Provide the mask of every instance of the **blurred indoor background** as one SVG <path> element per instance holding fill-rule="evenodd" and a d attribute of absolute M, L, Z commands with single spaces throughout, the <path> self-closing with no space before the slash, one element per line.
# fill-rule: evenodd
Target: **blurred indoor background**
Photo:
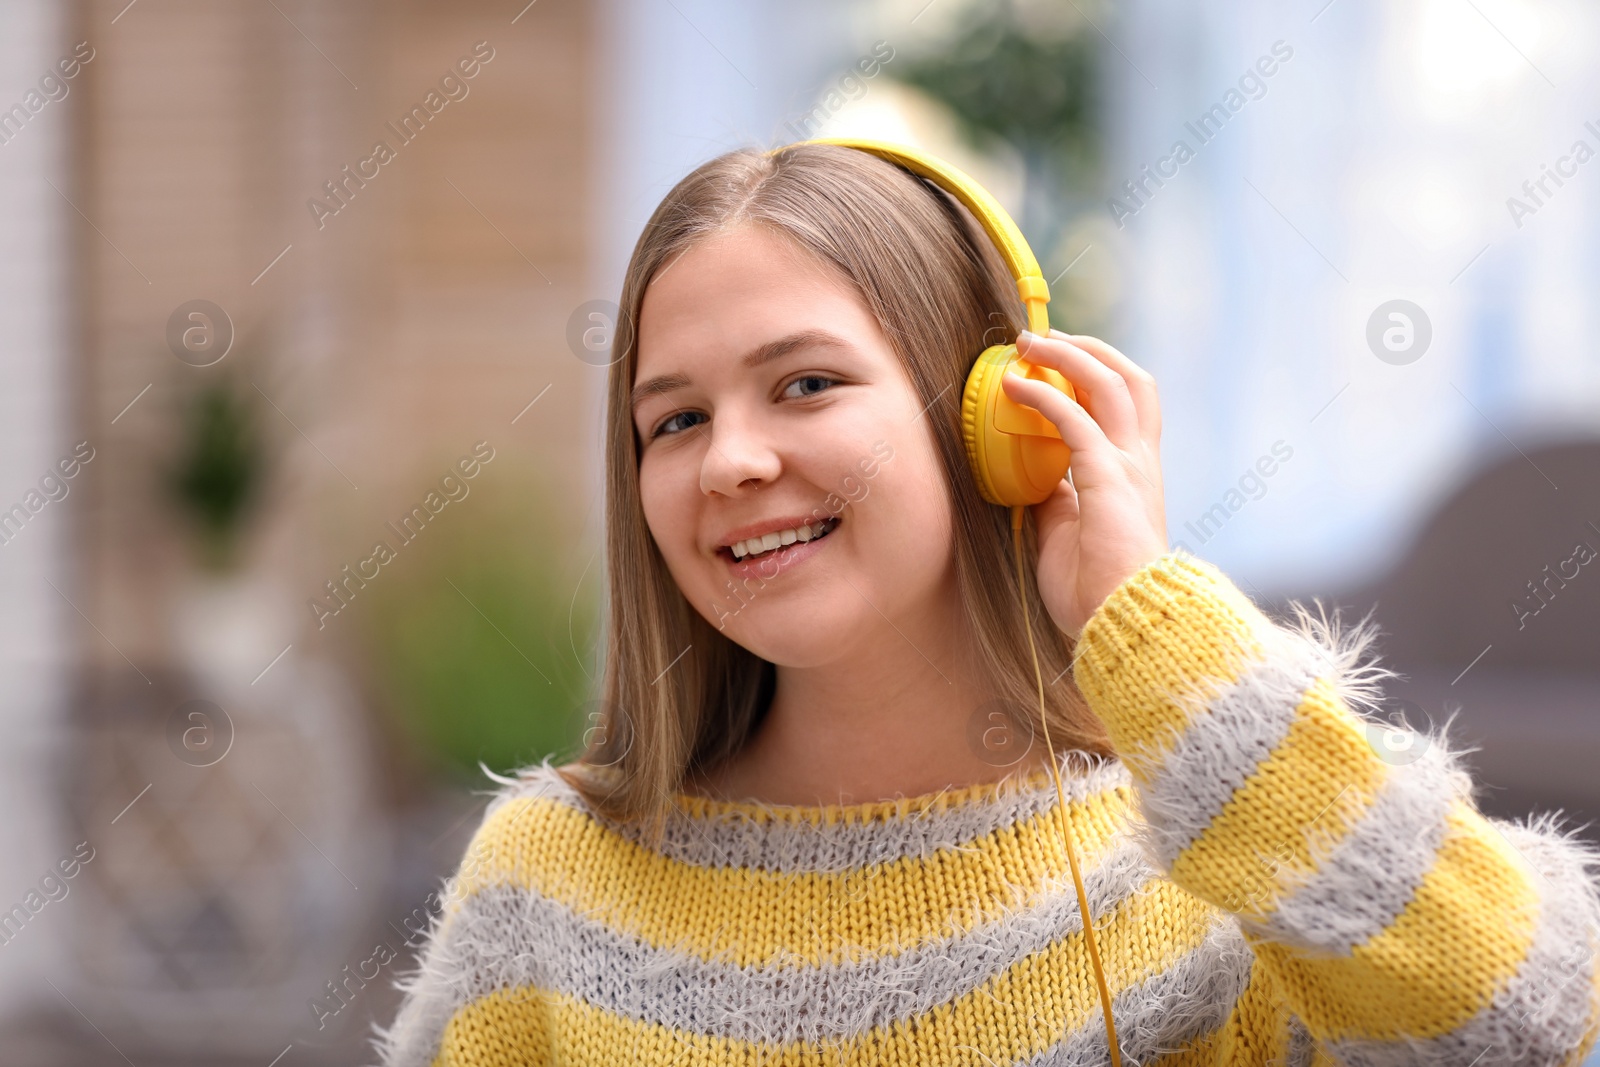
<path fill-rule="evenodd" d="M 433 892 L 460 857 L 499 771 L 577 750 L 590 719 L 602 597 L 601 399 L 621 274 L 645 219 L 673 182 L 720 151 L 841 133 L 912 142 L 949 158 L 981 180 L 1014 212 L 1054 285 L 1053 324 L 1106 337 L 1162 381 L 1170 538 L 1221 566 L 1265 606 L 1320 597 L 1383 626 L 1395 759 L 1415 729 L 1451 722 L 1497 816 L 1560 809 L 1578 827 L 1600 815 L 1600 357 L 1592 340 L 1600 321 L 1600 100 L 1595 87 L 1600 11 L 1577 0 L 1318 0 L 1182 3 L 1172 0 L 590 0 L 0 0 L 0 972 L 0 1062 L 11 1065 L 364 1063 L 371 1024 L 389 1021 Z"/>

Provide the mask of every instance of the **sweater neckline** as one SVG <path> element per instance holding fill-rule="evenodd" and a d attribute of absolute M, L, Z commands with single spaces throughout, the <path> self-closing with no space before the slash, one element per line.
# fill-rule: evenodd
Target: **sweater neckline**
<path fill-rule="evenodd" d="M 1049 766 L 1045 766 L 1023 775 L 1009 774 L 993 781 L 945 788 L 914 795 L 872 801 L 824 804 L 781 804 L 752 799 L 734 800 L 676 791 L 672 794 L 673 808 L 694 819 L 726 820 L 730 818 L 761 822 L 804 823 L 818 825 L 885 822 L 997 802 L 1008 797 L 1055 790 Z M 1105 764 L 1097 761 L 1086 770 L 1073 768 L 1073 757 L 1083 755 L 1070 751 L 1057 755 L 1063 788 L 1069 802 L 1082 792 L 1089 779 L 1097 779 Z"/>

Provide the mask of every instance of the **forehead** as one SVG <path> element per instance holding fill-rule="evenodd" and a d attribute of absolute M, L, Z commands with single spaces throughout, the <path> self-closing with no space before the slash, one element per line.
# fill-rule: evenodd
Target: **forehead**
<path fill-rule="evenodd" d="M 667 263 L 648 286 L 640 310 L 638 375 L 656 371 L 658 365 L 693 358 L 710 349 L 747 351 L 781 333 L 823 325 L 836 332 L 877 327 L 863 300 L 844 276 L 786 238 L 758 226 L 747 226 L 707 237 Z"/>

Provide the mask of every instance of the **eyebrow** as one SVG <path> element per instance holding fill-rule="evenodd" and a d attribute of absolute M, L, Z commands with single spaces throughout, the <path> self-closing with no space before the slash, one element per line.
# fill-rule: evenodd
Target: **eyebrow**
<path fill-rule="evenodd" d="M 744 368 L 754 369 L 804 348 L 813 347 L 829 347 L 849 350 L 852 346 L 840 337 L 822 330 L 807 329 L 764 343 L 742 357 L 741 364 Z M 672 373 L 651 378 L 633 388 L 630 400 L 630 410 L 635 411 L 646 400 L 656 395 L 665 393 L 693 384 L 687 375 Z"/>

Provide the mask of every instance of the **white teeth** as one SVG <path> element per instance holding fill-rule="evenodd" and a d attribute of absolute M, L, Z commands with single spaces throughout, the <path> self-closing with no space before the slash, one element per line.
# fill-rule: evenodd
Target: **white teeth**
<path fill-rule="evenodd" d="M 834 524 L 834 520 L 829 519 L 744 540 L 729 547 L 737 561 L 799 542 L 804 543 L 819 537 Z"/>

